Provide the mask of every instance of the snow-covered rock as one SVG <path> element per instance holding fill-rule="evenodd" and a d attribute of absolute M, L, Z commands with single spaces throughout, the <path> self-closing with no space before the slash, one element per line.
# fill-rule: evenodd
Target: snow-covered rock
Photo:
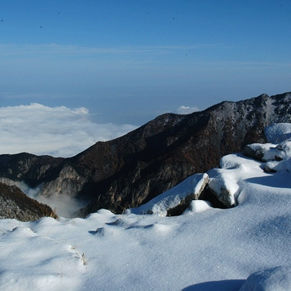
<path fill-rule="evenodd" d="M 291 174 L 291 140 L 287 140 L 282 142 L 275 148 L 279 151 L 280 151 L 280 158 L 283 160 L 275 161 L 271 161 L 266 163 L 263 167 L 266 169 L 268 169 L 273 172 L 284 171 L 290 172 Z"/>
<path fill-rule="evenodd" d="M 291 172 L 291 140 L 286 140 L 277 145 L 273 144 L 266 143 L 268 144 L 261 144 L 257 143 L 244 146 L 243 154 L 247 156 L 263 162 L 262 167 L 265 171 L 270 173 L 280 171 L 286 171 Z"/>
<path fill-rule="evenodd" d="M 250 144 L 245 146 L 243 150 L 243 154 L 248 157 L 264 162 L 272 160 L 281 160 L 281 150 L 276 147 L 276 145 L 269 143 L 265 144 L 255 143 L 254 144 Z"/>
<path fill-rule="evenodd" d="M 243 285 L 239 290 L 240 291 L 291 291 L 291 266 L 279 266 L 273 268 L 257 272 L 249 276 L 246 281 Z"/>
<path fill-rule="evenodd" d="M 276 160 L 280 161 L 290 155 L 291 149 L 291 123 L 276 123 L 265 128 L 265 134 L 269 143 L 263 144 L 256 143 L 252 144 L 246 145 L 243 150 L 243 154 L 247 156 L 264 162 Z"/>
<path fill-rule="evenodd" d="M 232 207 L 236 205 L 236 198 L 239 192 L 239 186 L 238 182 L 239 178 L 244 170 L 244 167 L 240 157 L 234 154 L 232 154 L 223 157 L 220 161 L 220 168 L 213 169 L 208 171 L 209 179 L 210 177 L 208 187 L 214 196 L 226 207 Z"/>
<path fill-rule="evenodd" d="M 236 179 L 233 178 L 233 171 L 231 170 L 222 171 L 219 169 L 215 169 L 208 172 L 211 177 L 209 184 L 209 188 L 219 201 L 223 203 L 224 206 L 228 207 L 232 207 L 236 205 L 236 199 L 235 199 L 238 194 L 239 190 L 239 186 Z"/>
<path fill-rule="evenodd" d="M 208 171 L 209 179 L 208 188 L 217 199 L 227 208 L 236 206 L 238 204 L 237 199 L 243 189 L 245 185 L 245 181 L 251 177 L 264 175 L 264 172 L 262 168 L 262 163 L 256 161 L 251 159 L 248 159 L 243 156 L 239 154 L 231 154 L 223 157 L 220 161 L 220 168 L 216 168 Z"/>
<path fill-rule="evenodd" d="M 157 196 L 153 199 L 137 208 L 131 209 L 130 210 L 131 213 L 140 214 L 156 214 L 162 216 L 166 216 L 169 212 L 177 207 L 182 205 L 183 209 L 188 207 L 192 199 L 198 199 L 203 190 L 208 182 L 208 176 L 205 172 L 204 174 L 196 174 L 189 177 L 182 182 L 177 185 L 169 190 Z"/>

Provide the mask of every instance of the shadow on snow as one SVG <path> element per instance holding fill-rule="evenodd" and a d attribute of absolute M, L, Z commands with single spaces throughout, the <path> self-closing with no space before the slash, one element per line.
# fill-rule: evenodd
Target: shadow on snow
<path fill-rule="evenodd" d="M 246 280 L 223 280 L 221 281 L 212 281 L 201 283 L 186 287 L 181 291 L 238 291 L 242 285 L 245 281 Z"/>

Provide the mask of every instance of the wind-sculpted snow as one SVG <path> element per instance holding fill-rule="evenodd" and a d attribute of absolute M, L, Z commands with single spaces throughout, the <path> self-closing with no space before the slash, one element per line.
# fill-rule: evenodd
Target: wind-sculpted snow
<path fill-rule="evenodd" d="M 1 224 L 1 264 L 0 289 L 5 291 L 26 290 L 78 290 L 78 286 L 80 282 L 80 275 L 86 271 L 86 266 L 81 253 L 73 246 L 55 238 L 49 235 L 42 235 L 34 231 L 31 227 L 23 225 L 13 219 L 5 224 L 5 229 Z M 56 228 L 59 223 L 51 219 L 45 218 L 33 225 L 36 227 L 41 223 L 43 227 Z"/>
<path fill-rule="evenodd" d="M 265 129 L 265 133 L 268 141 L 271 143 L 279 143 L 285 140 L 290 139 L 291 139 L 291 123 L 276 123 L 269 126 Z"/>
<path fill-rule="evenodd" d="M 21 222 L 14 220 L 0 220 L 0 290 L 134 290 L 221 290 L 225 291 L 238 290 L 253 290 L 243 286 L 261 286 L 262 281 L 266 290 L 290 290 L 290 268 L 286 268 L 291 259 L 290 239 L 291 235 L 291 185 L 290 172 L 285 170 L 271 173 L 265 172 L 263 166 L 266 162 L 259 161 L 237 154 L 222 157 L 220 164 L 221 168 L 208 171 L 210 181 L 226 186 L 230 194 L 234 189 L 233 198 L 237 203 L 237 207 L 226 209 L 213 208 L 206 201 L 193 200 L 190 207 L 183 215 L 174 217 L 163 217 L 156 215 L 139 215 L 131 213 L 117 215 L 104 209 L 92 214 L 85 219 L 45 218 L 35 222 Z M 262 270 L 266 271 L 250 276 L 249 275 Z M 235 186 L 228 184 L 230 179 Z"/>
<path fill-rule="evenodd" d="M 281 266 L 275 267 L 270 269 L 257 272 L 248 277 L 247 281 L 242 286 L 239 291 L 253 291 L 251 290 L 260 291 L 284 291 L 291 290 L 291 266 Z"/>

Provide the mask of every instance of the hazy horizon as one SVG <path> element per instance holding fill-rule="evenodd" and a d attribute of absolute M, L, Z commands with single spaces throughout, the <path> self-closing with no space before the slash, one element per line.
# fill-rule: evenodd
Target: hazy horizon
<path fill-rule="evenodd" d="M 85 0 L 61 1 L 12 0 L 0 3 L 0 96 L 1 106 L 16 106 L 37 103 L 52 107 L 61 106 L 72 108 L 85 107 L 89 109 L 94 122 L 103 123 L 126 123 L 139 125 L 164 112 L 174 112 L 181 106 L 203 109 L 224 100 L 236 101 L 266 93 L 270 95 L 290 91 L 291 69 L 291 24 L 290 20 L 291 2 L 282 0 L 276 1 L 235 1 L 223 0 L 218 2 L 213 0 L 199 1 L 180 0 L 102 1 Z"/>

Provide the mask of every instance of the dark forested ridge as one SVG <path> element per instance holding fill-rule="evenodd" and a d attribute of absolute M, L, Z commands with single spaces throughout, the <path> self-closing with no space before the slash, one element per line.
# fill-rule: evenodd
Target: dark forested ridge
<path fill-rule="evenodd" d="M 244 145 L 254 142 L 265 142 L 264 127 L 276 122 L 291 122 L 291 92 L 269 97 L 265 94 L 257 97 L 237 102 L 223 102 L 200 112 L 196 112 L 188 115 L 164 114 L 122 137 L 106 142 L 98 142 L 83 152 L 71 158 L 64 159 L 45 156 L 37 156 L 24 153 L 16 155 L 0 155 L 0 177 L 16 181 L 23 181 L 31 187 L 40 186 L 40 195 L 68 195 L 87 202 L 87 206 L 83 210 L 83 214 L 88 214 L 102 208 L 106 208 L 119 213 L 128 208 L 138 206 L 164 191 L 172 187 L 193 173 L 202 172 L 217 166 L 221 157 L 226 154 L 240 151 Z"/>

